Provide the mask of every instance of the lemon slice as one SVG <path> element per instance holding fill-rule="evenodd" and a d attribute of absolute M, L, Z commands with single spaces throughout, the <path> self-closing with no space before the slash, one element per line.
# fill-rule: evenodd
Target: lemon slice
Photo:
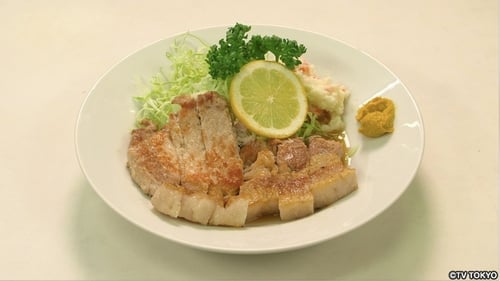
<path fill-rule="evenodd" d="M 272 138 L 285 138 L 290 136 L 297 132 L 302 125 L 306 117 L 308 106 L 304 88 L 299 79 L 294 72 L 288 69 L 283 65 L 277 62 L 261 60 L 256 60 L 248 63 L 241 68 L 239 73 L 234 76 L 231 82 L 229 90 L 230 102 L 233 111 L 236 116 L 248 129 L 261 136 Z"/>

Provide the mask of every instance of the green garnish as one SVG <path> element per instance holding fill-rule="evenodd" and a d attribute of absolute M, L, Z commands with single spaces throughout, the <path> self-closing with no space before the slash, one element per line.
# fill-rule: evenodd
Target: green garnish
<path fill-rule="evenodd" d="M 306 139 L 313 135 L 323 133 L 321 129 L 321 124 L 317 119 L 317 115 L 311 112 L 308 112 L 305 120 L 302 126 L 298 131 L 296 134 L 299 137 Z"/>
<path fill-rule="evenodd" d="M 248 40 L 247 34 L 252 27 L 238 23 L 227 30 L 226 34 L 226 38 L 219 40 L 219 45 L 212 45 L 207 54 L 206 60 L 209 66 L 209 74 L 215 79 L 220 79 L 225 80 L 237 73 L 243 65 L 253 60 L 260 60 L 265 59 L 268 53 L 272 53 L 276 61 L 281 61 L 287 68 L 292 69 L 301 63 L 299 57 L 306 52 L 306 46 L 299 44 L 294 40 L 284 39 L 275 35 L 267 36 L 254 35 Z"/>

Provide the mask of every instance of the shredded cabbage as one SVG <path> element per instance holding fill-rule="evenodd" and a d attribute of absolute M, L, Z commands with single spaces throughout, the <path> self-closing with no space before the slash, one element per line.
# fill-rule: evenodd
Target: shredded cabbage
<path fill-rule="evenodd" d="M 162 69 L 150 79 L 147 92 L 143 95 L 133 97 L 140 107 L 136 117 L 136 125 L 139 126 L 142 120 L 147 119 L 151 120 L 159 128 L 163 127 L 169 120 L 169 114 L 177 111 L 179 106 L 171 103 L 175 97 L 184 94 L 195 94 L 208 91 L 216 91 L 223 96 L 227 98 L 227 81 L 213 79 L 209 74 L 209 66 L 206 60 L 206 55 L 209 49 L 209 45 L 198 37 L 190 33 L 186 33 L 175 40 L 170 48 L 166 53 L 166 57 L 170 62 L 169 68 L 166 72 Z"/>

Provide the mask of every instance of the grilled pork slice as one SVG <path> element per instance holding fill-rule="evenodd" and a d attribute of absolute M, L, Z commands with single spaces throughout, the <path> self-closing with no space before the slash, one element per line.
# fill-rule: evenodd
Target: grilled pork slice
<path fill-rule="evenodd" d="M 310 179 L 307 173 L 302 171 L 298 172 L 283 173 L 276 176 L 274 180 L 274 188 L 278 190 L 279 195 L 278 200 L 279 213 L 281 220 L 291 220 L 307 216 L 314 213 L 314 197 L 309 187 Z"/>
<path fill-rule="evenodd" d="M 309 151 L 310 161 L 307 170 L 310 180 L 310 184 L 309 188 L 314 196 L 314 208 L 320 208 L 329 205 L 353 191 L 357 188 L 357 182 L 355 170 L 344 166 L 344 146 L 339 142 L 318 137 L 311 137 L 309 140 Z"/>
<path fill-rule="evenodd" d="M 174 218 L 179 217 L 202 224 L 242 226 L 245 222 L 249 200 L 236 196 L 243 179 L 243 167 L 226 102 L 217 93 L 209 92 L 195 97 L 181 96 L 174 99 L 173 103 L 180 105 L 180 110 L 171 116 L 164 128 L 157 130 L 151 122 L 144 121 L 144 127 L 133 131 L 128 153 L 128 167 L 133 179 L 145 193 L 151 195 L 151 203 L 157 210 Z"/>
<path fill-rule="evenodd" d="M 314 208 L 321 208 L 327 206 L 344 197 L 357 189 L 357 179 L 355 170 L 350 168 L 345 168 L 337 172 L 330 170 L 318 170 L 314 173 L 310 173 L 310 180 L 309 189 L 310 189 L 314 199 Z"/>
<path fill-rule="evenodd" d="M 181 177 L 181 185 L 185 187 L 190 192 L 206 194 L 208 192 L 209 180 L 209 174 L 206 168 L 206 153 L 202 135 L 201 122 L 197 113 L 196 106 L 197 108 L 196 100 L 189 96 L 178 96 L 171 102 L 180 105 L 180 109 L 176 115 L 172 115 L 167 126 L 178 132 L 177 138 L 181 141 L 178 142 L 180 146 L 176 148 L 182 168 Z"/>
<path fill-rule="evenodd" d="M 275 177 L 274 182 L 274 188 L 278 190 L 279 198 L 279 212 L 281 220 L 290 220 L 311 215 L 314 211 L 314 198 L 309 187 L 310 179 L 307 172 L 303 170 L 309 165 L 309 157 L 308 148 L 301 138 L 293 138 L 281 141 L 276 146 L 276 160 L 280 174 Z"/>
<path fill-rule="evenodd" d="M 269 215 L 278 214 L 279 211 L 278 202 L 279 195 L 277 190 L 273 188 L 274 176 L 263 174 L 244 182 L 240 188 L 240 196 L 248 200 L 248 207 L 246 219 L 246 222 L 251 222 L 259 218 Z"/>
<path fill-rule="evenodd" d="M 185 192 L 184 188 L 182 186 L 166 183 L 158 188 L 151 198 L 152 205 L 160 212 L 172 217 L 177 218 L 180 214 L 183 199 Z"/>
<path fill-rule="evenodd" d="M 144 193 L 152 196 L 156 190 L 165 183 L 173 184 L 175 185 L 180 183 L 180 172 L 179 161 L 174 145 L 171 140 L 170 131 L 163 129 L 156 132 L 156 127 L 151 121 L 143 121 L 142 125 L 143 127 L 132 132 L 131 139 L 128 151 L 128 166 L 132 179 L 140 186 Z"/>
<path fill-rule="evenodd" d="M 236 195 L 243 180 L 243 164 L 239 154 L 236 138 L 226 101 L 214 92 L 210 92 L 197 97 L 197 109 L 201 125 L 201 131 L 203 142 L 205 149 L 205 166 L 210 177 L 210 185 L 215 186 L 221 191 L 223 196 Z"/>
<path fill-rule="evenodd" d="M 248 202 L 245 198 L 233 197 L 239 192 L 239 187 L 243 181 L 243 163 L 240 157 L 236 138 L 226 101 L 214 92 L 209 92 L 197 97 L 197 112 L 200 120 L 202 137 L 205 148 L 205 162 L 204 164 L 209 175 L 209 189 L 208 193 L 215 201 L 215 208 L 211 217 L 208 223 L 212 225 L 236 225 L 240 226 L 244 224 L 246 217 Z"/>

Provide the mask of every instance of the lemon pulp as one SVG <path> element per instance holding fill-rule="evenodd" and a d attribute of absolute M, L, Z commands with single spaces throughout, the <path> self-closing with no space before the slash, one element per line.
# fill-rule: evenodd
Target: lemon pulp
<path fill-rule="evenodd" d="M 248 63 L 241 68 L 240 72 L 233 77 L 229 91 L 231 107 L 237 117 L 248 129 L 261 136 L 272 138 L 285 138 L 294 134 L 302 125 L 305 119 L 307 112 L 307 100 L 304 89 L 300 81 L 293 71 L 289 70 L 283 65 L 277 62 L 259 60 Z"/>

